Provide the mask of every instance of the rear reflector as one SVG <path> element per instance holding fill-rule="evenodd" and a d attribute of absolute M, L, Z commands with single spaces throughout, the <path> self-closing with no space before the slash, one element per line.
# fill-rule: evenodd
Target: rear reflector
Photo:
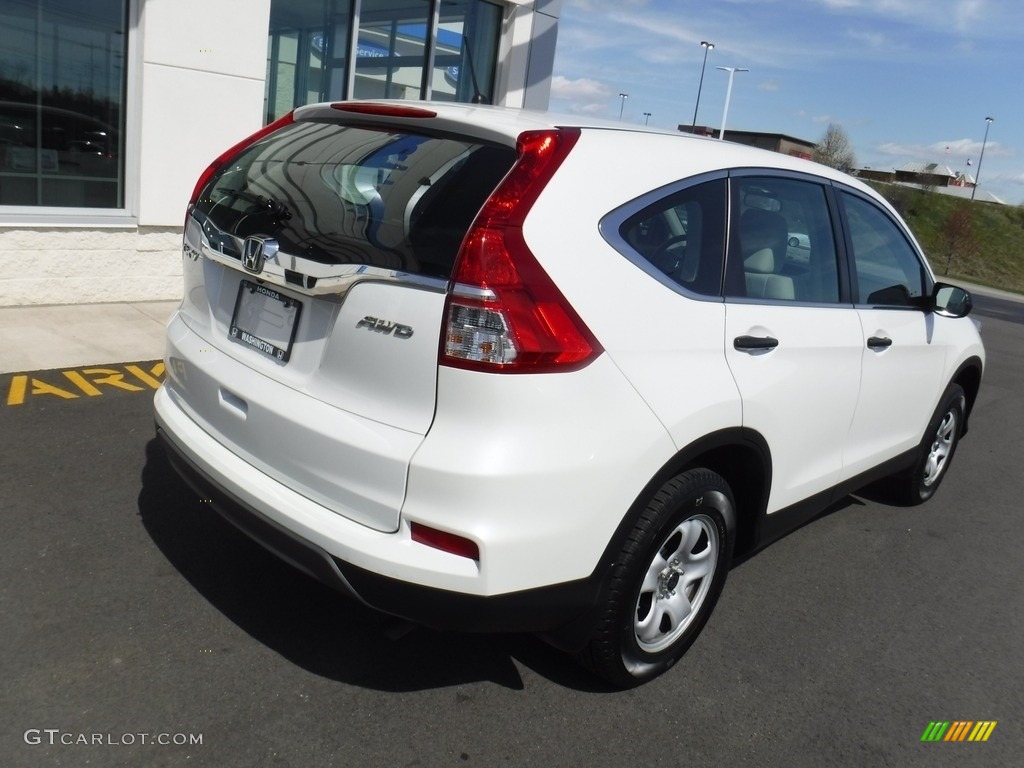
<path fill-rule="evenodd" d="M 414 521 L 411 525 L 411 536 L 413 541 L 453 554 L 475 560 L 479 560 L 479 546 L 471 540 L 460 536 L 428 527 Z"/>

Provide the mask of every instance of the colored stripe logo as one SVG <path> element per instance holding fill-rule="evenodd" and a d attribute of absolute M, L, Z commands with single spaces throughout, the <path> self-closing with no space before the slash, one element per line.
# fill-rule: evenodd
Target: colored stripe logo
<path fill-rule="evenodd" d="M 997 724 L 997 721 L 931 721 L 920 738 L 922 742 L 936 742 L 940 741 L 953 742 L 983 742 L 988 740 Z"/>

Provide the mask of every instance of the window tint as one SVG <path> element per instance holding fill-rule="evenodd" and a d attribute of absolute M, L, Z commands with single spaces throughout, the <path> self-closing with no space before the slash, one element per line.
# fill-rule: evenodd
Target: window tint
<path fill-rule="evenodd" d="M 836 250 L 825 188 L 820 184 L 800 180 L 766 177 L 739 177 L 733 179 L 732 228 L 727 295 L 779 301 L 818 303 L 837 303 L 840 297 Z"/>
<path fill-rule="evenodd" d="M 847 193 L 842 193 L 856 274 L 858 303 L 895 306 L 911 306 L 924 294 L 926 273 L 915 251 L 901 230 L 886 212 L 864 199 Z"/>
<path fill-rule="evenodd" d="M 710 296 L 720 296 L 724 250 L 726 195 L 726 180 L 720 179 L 681 190 L 649 206 L 623 222 L 618 232 L 624 241 L 658 271 L 673 282 L 694 293 Z"/>
<path fill-rule="evenodd" d="M 516 159 L 513 148 L 477 144 L 472 141 L 341 126 L 334 123 L 299 122 L 248 148 L 203 190 L 193 212 L 214 249 L 238 258 L 242 239 L 252 234 L 276 239 L 282 252 L 327 264 L 362 264 L 447 279 L 462 241 L 475 215 Z"/>

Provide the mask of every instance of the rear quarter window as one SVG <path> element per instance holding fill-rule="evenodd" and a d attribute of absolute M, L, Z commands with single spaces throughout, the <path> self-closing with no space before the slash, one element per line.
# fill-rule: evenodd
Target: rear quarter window
<path fill-rule="evenodd" d="M 672 193 L 625 219 L 617 230 L 618 238 L 645 270 L 694 294 L 712 297 L 721 296 L 725 236 L 726 180 L 721 178 L 694 185 Z"/>
<path fill-rule="evenodd" d="M 413 134 L 391 130 L 349 127 L 327 122 L 296 122 L 247 149 L 212 178 L 192 210 L 213 247 L 237 259 L 243 238 L 256 235 L 277 239 L 281 252 L 327 264 L 361 264 L 443 279 L 449 278 L 461 241 L 483 203 L 517 158 L 512 148 L 453 138 Z"/>

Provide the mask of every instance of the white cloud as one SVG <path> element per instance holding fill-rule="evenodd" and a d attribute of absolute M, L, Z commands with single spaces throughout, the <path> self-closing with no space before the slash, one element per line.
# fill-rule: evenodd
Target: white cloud
<path fill-rule="evenodd" d="M 887 35 L 883 33 L 874 31 L 854 30 L 847 31 L 847 36 L 857 43 L 872 49 L 888 49 L 894 47 Z"/>
<path fill-rule="evenodd" d="M 971 158 L 976 165 L 981 152 L 983 142 L 964 138 L 947 141 L 939 141 L 928 144 L 911 144 L 895 142 L 886 142 L 876 146 L 874 150 L 884 155 L 937 162 L 947 159 L 957 160 L 961 158 Z M 993 156 L 1010 156 L 1014 154 L 1011 150 L 998 142 L 988 142 L 985 146 L 986 158 Z"/>
<path fill-rule="evenodd" d="M 551 89 L 551 98 L 570 101 L 604 99 L 609 98 L 613 95 L 614 89 L 606 83 L 588 78 L 580 78 L 572 80 L 561 75 L 556 75 L 552 78 Z"/>
<path fill-rule="evenodd" d="M 610 10 L 619 10 L 624 6 L 635 8 L 642 8 L 648 5 L 649 0 L 569 0 L 569 4 L 587 11 L 598 12 L 602 12 Z"/>
<path fill-rule="evenodd" d="M 571 104 L 568 108 L 569 112 L 576 114 L 580 114 L 587 115 L 592 117 L 597 116 L 606 116 L 609 112 L 609 107 L 607 103 L 603 102 L 595 103 L 577 103 Z"/>
<path fill-rule="evenodd" d="M 852 16 L 868 17 L 883 21 L 898 21 L 921 27 L 936 29 L 951 29 L 960 34 L 971 34 L 984 26 L 990 34 L 1008 25 L 1019 30 L 1021 25 L 1018 3 L 1014 2 L 993 3 L 989 0 L 932 0 L 925 2 L 918 0 L 815 0 L 827 10 Z"/>

